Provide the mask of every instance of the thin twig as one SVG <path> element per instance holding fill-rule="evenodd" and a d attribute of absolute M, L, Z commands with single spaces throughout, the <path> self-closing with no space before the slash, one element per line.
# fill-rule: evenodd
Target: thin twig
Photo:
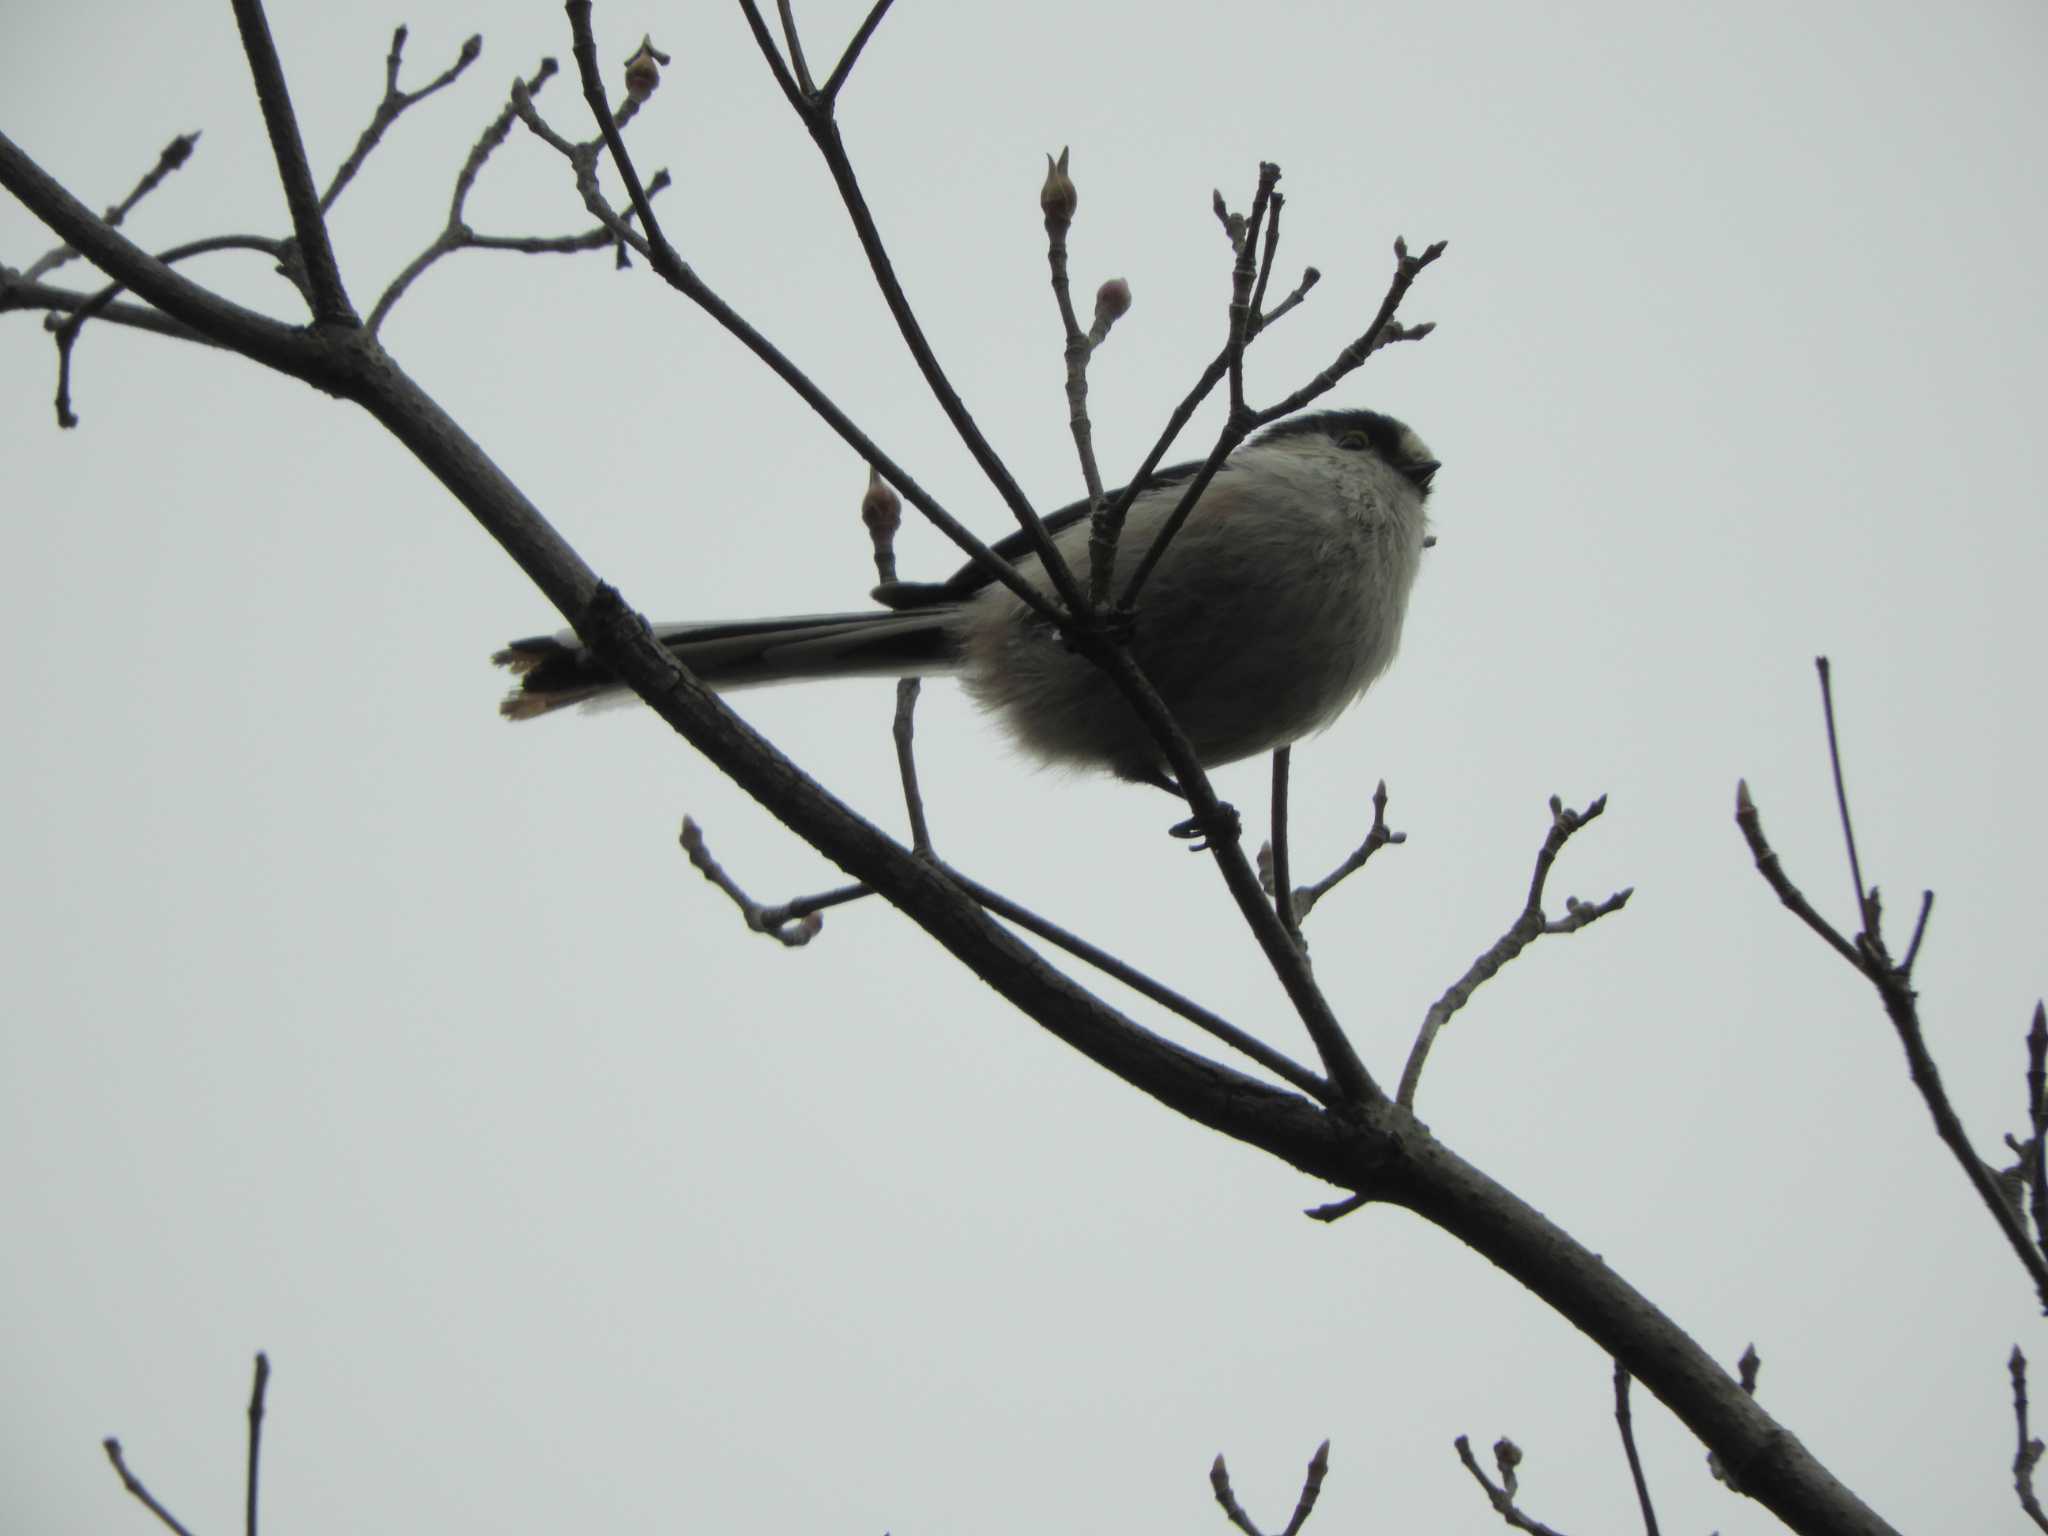
<path fill-rule="evenodd" d="M 2001 1191 L 1996 1173 L 1974 1152 L 1974 1145 L 1947 1094 L 1937 1066 L 1926 1044 L 1914 989 L 1903 967 L 1894 967 L 1887 958 L 1874 902 L 1866 899 L 1861 908 L 1870 922 L 1853 945 L 1819 914 L 1792 881 L 1762 831 L 1759 814 L 1745 782 L 1738 781 L 1736 820 L 1760 873 L 1782 902 L 1874 985 L 1906 1056 L 1911 1078 L 1928 1109 L 1939 1138 L 1947 1146 L 2031 1278 L 2044 1308 L 2048 1312 L 2048 1257 L 2027 1232 L 2025 1219 Z"/>
<path fill-rule="evenodd" d="M 1244 390 L 1243 352 L 1251 336 L 1250 318 L 1255 311 L 1252 297 L 1259 270 L 1257 244 L 1280 177 L 1280 167 L 1274 162 L 1261 162 L 1251 212 L 1241 241 L 1234 241 L 1236 249 L 1232 275 L 1232 294 L 1227 313 L 1229 408 L 1233 421 L 1247 412 Z M 1163 530 L 1160 543 L 1170 535 Z"/>
<path fill-rule="evenodd" d="M 1110 572 L 1113 566 L 1113 556 L 1131 504 L 1148 488 L 1152 474 L 1201 404 L 1227 374 L 1234 350 L 1228 338 L 1180 403 L 1174 409 L 1141 464 L 1120 493 L 1091 517 L 1091 565 L 1095 571 Z M 1246 346 L 1273 323 L 1301 303 L 1321 275 L 1311 265 L 1294 291 L 1270 314 L 1259 314 L 1255 303 L 1248 322 Z M 1247 226 L 1243 216 L 1230 213 L 1219 190 L 1214 193 L 1214 209 L 1236 253 L 1245 238 Z M 1269 251 L 1277 240 L 1277 234 L 1268 234 Z M 1211 468 L 1199 480 L 1205 486 Z"/>
<path fill-rule="evenodd" d="M 266 1353 L 258 1352 L 255 1361 L 254 1378 L 248 1412 L 249 1419 L 245 1506 L 245 1536 L 258 1536 L 259 1480 L 260 1447 L 270 1369 Z"/>
<path fill-rule="evenodd" d="M 584 94 L 646 232 L 644 238 L 618 227 L 622 237 L 647 256 L 656 271 L 749 347 L 904 495 L 1033 609 L 1070 637 L 1087 658 L 1102 666 L 1159 744 L 1199 826 L 1219 831 L 1233 825 L 1186 736 L 1127 653 L 1074 624 L 1016 571 L 944 513 L 795 366 L 695 276 L 661 234 L 608 108 L 590 28 L 590 0 L 568 0 L 567 7 Z M 1333 1081 L 1348 1099 L 1363 1104 L 1383 1097 L 1316 984 L 1297 946 L 1284 934 L 1236 838 L 1212 834 L 1208 843 L 1234 899 L 1307 1029 Z M 829 120 L 807 115 L 849 206 L 872 265 L 914 353 L 921 348 L 928 386 L 958 410 L 955 428 L 981 441 L 916 327 Z M 1070 614 L 1087 612 L 1080 593 L 1028 502 L 1018 490 L 1014 503 Z M 741 3 L 779 79 L 787 78 L 753 0 Z M 1008 498 L 1015 485 L 991 450 L 981 466 Z M 579 167 L 579 185 L 594 212 L 604 206 L 594 184 Z M 523 103 L 522 118 L 550 143 L 562 144 Z M 791 103 L 804 112 L 804 98 L 791 91 Z"/>
<path fill-rule="evenodd" d="M 1659 1536 L 1659 1529 L 1634 1435 L 1629 1392 L 1631 1377 L 1625 1366 L 1617 1359 L 1614 1366 L 1615 1415 L 1625 1454 L 1643 1518 L 1646 1536 Z"/>
<path fill-rule="evenodd" d="M 1903 975 L 1910 976 L 1914 968 L 1921 945 L 1924 938 L 1934 902 L 1934 894 L 1931 889 L 1923 891 L 1921 906 L 1907 950 L 1899 965 L 1899 970 Z"/>
<path fill-rule="evenodd" d="M 191 1532 L 168 1511 L 128 1469 L 118 1439 L 109 1436 L 103 1442 L 104 1449 L 127 1491 L 147 1508 L 167 1527 L 180 1536 L 192 1536 Z"/>
<path fill-rule="evenodd" d="M 44 328 L 53 332 L 65 316 L 93 302 L 95 296 L 40 282 L 28 282 L 0 268 L 0 314 L 16 310 L 45 310 Z M 95 313 L 102 324 L 115 324 L 190 343 L 223 348 L 225 344 L 156 309 L 140 303 L 115 303 Z"/>
<path fill-rule="evenodd" d="M 1134 611 L 1138 593 L 1224 458 L 1251 430 L 1293 413 L 1329 390 L 1387 341 L 1398 307 L 1421 272 L 1442 256 L 1447 244 L 1440 241 L 1429 246 L 1419 258 L 1410 255 L 1404 240 L 1395 241 L 1396 271 L 1372 324 L 1313 380 L 1274 405 L 1250 413 L 1236 410 L 1237 400 L 1233 397 L 1233 412 L 1214 450 L 1142 557 L 1119 598 L 1118 611 Z M 1404 339 L 1416 339 L 1428 332 L 1420 326 L 1401 333 Z M 1233 344 L 1225 353 L 1241 356 L 1233 329 Z M 1245 270 L 1242 255 L 1234 274 Z"/>
<path fill-rule="evenodd" d="M 1814 658 L 1822 695 L 1823 710 L 1830 762 L 1839 816 L 1841 822 L 1854 889 L 1855 901 L 1866 935 L 1876 940 L 1878 925 L 1872 907 L 1873 894 L 1863 881 L 1856 839 L 1845 788 L 1832 693 L 1830 662 L 1825 655 Z"/>
<path fill-rule="evenodd" d="M 1090 338 L 1081 328 L 1071 298 L 1067 236 L 1079 200 L 1069 170 L 1070 149 L 1063 147 L 1056 160 L 1048 154 L 1048 174 L 1040 196 L 1051 286 L 1062 328 L 1069 424 L 1095 526 L 1099 526 L 1104 490 L 1092 439 L 1092 426 L 1087 410 L 1088 366 L 1093 350 Z M 1098 607 L 1106 602 L 1115 551 L 1113 540 L 1104 550 L 1091 546 L 1090 602 Z"/>
<path fill-rule="evenodd" d="M 897 681 L 895 712 L 892 731 L 908 818 L 911 826 L 913 851 L 928 858 L 932 853 L 932 844 L 919 784 L 914 753 L 914 712 L 921 688 L 921 678 L 907 677 Z"/>
<path fill-rule="evenodd" d="M 827 106 L 834 103 L 862 52 L 889 9 L 894 0 L 876 0 L 818 95 Z"/>
<path fill-rule="evenodd" d="M 1859 971 L 1864 968 L 1863 956 L 1811 905 L 1785 872 L 1778 856 L 1768 843 L 1760 823 L 1760 815 L 1744 779 L 1737 782 L 1736 820 L 1760 874 L 1785 906 Z"/>
<path fill-rule="evenodd" d="M 408 30 L 403 24 L 395 29 L 387 61 L 384 93 L 350 155 L 338 169 L 318 205 L 323 212 L 330 210 L 394 121 L 410 107 L 454 82 L 481 54 L 483 43 L 481 35 L 472 35 L 462 45 L 455 63 L 426 85 L 412 92 L 401 91 L 397 84 Z"/>
<path fill-rule="evenodd" d="M 1486 1493 L 1490 1503 L 1509 1526 L 1539 1536 L 1561 1536 L 1558 1532 L 1522 1512 L 1514 1503 L 1517 1490 L 1515 1467 L 1521 1458 L 1520 1449 L 1504 1437 L 1494 1445 L 1495 1462 L 1502 1480 L 1497 1485 L 1481 1469 L 1471 1449 L 1468 1437 L 1460 1435 L 1454 1441 L 1460 1460 Z"/>
<path fill-rule="evenodd" d="M 802 49 L 793 15 L 790 0 L 777 0 L 779 14 L 790 60 L 798 86 L 806 96 L 815 94 L 815 85 Z"/>
<path fill-rule="evenodd" d="M 491 155 L 503 144 L 520 109 L 509 99 L 473 145 L 455 180 L 447 220 L 434 239 L 393 278 L 373 306 L 365 325 L 374 334 L 420 276 L 445 256 L 464 249 L 505 251 L 523 254 L 575 254 L 617 247 L 618 241 L 604 224 L 576 234 L 550 237 L 477 235 L 466 220 L 466 202 Z M 555 59 L 543 58 L 532 76 L 517 87 L 529 101 L 559 69 Z M 658 196 L 671 183 L 667 170 L 659 171 L 648 183 L 648 197 Z M 637 216 L 630 209 L 625 217 L 629 222 Z"/>
<path fill-rule="evenodd" d="M 2013 1465 L 2014 1485 L 2020 1506 L 2039 1529 L 2048 1532 L 2048 1514 L 2044 1512 L 2033 1485 L 2034 1473 L 2047 1447 L 2030 1433 L 2026 1376 L 2026 1358 L 2016 1345 L 2009 1359 L 2009 1369 L 2012 1381 L 2017 1443 Z"/>
<path fill-rule="evenodd" d="M 1201 466 L 1182 484 L 1179 499 L 1143 552 L 1115 604 L 1113 624 L 1126 628 L 1132 621 L 1142 586 L 1190 516 L 1230 454 L 1242 443 L 1259 420 L 1244 406 L 1242 368 L 1244 350 L 1259 332 L 1250 293 L 1257 276 L 1254 245 L 1281 171 L 1277 163 L 1261 162 L 1251 217 L 1230 214 L 1219 191 L 1214 196 L 1214 208 L 1231 241 L 1234 255 L 1226 341 L 1220 353 L 1170 419 L 1167 428 L 1123 492 L 1094 516 L 1091 537 L 1091 565 L 1098 574 L 1110 572 L 1129 506 L 1146 487 L 1153 469 L 1198 403 L 1226 376 L 1231 382 L 1228 417 Z"/>
<path fill-rule="evenodd" d="M 1315 1507 L 1328 1471 L 1330 1443 L 1326 1438 L 1319 1446 L 1307 1467 L 1296 1507 L 1281 1536 L 1297 1536 Z M 1210 1480 L 1214 1496 L 1230 1521 L 1248 1536 L 1263 1536 L 1238 1502 L 1232 1489 L 1224 1457 L 1220 1453 L 1211 1465 Z"/>
<path fill-rule="evenodd" d="M 515 87 L 514 106 L 530 130 L 572 161 L 585 202 L 623 243 L 640 252 L 663 278 L 755 354 L 864 460 L 877 468 L 938 530 L 1042 618 L 1058 627 L 1063 616 L 1048 598 L 955 518 L 898 463 L 861 430 L 816 384 L 768 339 L 713 292 L 666 242 L 657 225 L 650 226 L 646 195 L 610 119 L 589 27 L 588 0 L 570 0 L 568 10 L 586 97 L 606 132 L 605 139 L 646 233 L 637 233 L 606 205 L 597 188 L 594 170 L 577 160 L 576 148 L 542 122 L 526 94 Z"/>
<path fill-rule="evenodd" d="M 198 131 L 174 137 L 161 152 L 156 163 L 123 200 L 107 210 L 101 218 L 108 227 L 117 229 L 134 208 L 169 175 L 187 162 L 201 135 Z M 61 244 L 31 264 L 19 274 L 19 280 L 34 283 L 58 267 L 78 257 L 79 252 L 70 244 Z"/>
<path fill-rule="evenodd" d="M 1598 904 L 1567 897 L 1565 917 L 1547 919 L 1542 906 L 1545 884 L 1555 861 L 1565 844 L 1580 828 L 1604 812 L 1607 797 L 1602 794 L 1581 811 L 1567 810 L 1557 796 L 1550 799 L 1552 826 L 1538 852 L 1524 908 L 1504 934 L 1431 1006 L 1414 1042 L 1397 1091 L 1397 1103 L 1412 1109 L 1422 1070 L 1437 1034 L 1482 985 L 1538 938 L 1548 934 L 1572 933 L 1625 906 L 1634 888 L 1624 888 Z"/>
<path fill-rule="evenodd" d="M 728 896 L 739 909 L 749 930 L 771 936 L 789 948 L 800 947 L 814 939 L 822 926 L 821 911 L 875 894 L 869 886 L 857 884 L 767 907 L 752 900 L 709 853 L 701 828 L 692 818 L 685 817 L 678 841 L 696 869 Z"/>
<path fill-rule="evenodd" d="M 927 386 L 957 434 L 1022 529 L 1056 593 L 1076 622 L 1089 612 L 1084 593 L 1067 562 L 1053 544 L 1031 502 L 966 407 L 938 359 L 908 299 L 862 191 L 833 115 L 832 97 L 805 93 L 782 65 L 755 0 L 740 0 L 744 16 L 788 103 L 799 116 L 825 160 L 870 267 L 870 271 Z M 890 479 L 909 495 L 902 481 L 891 475 Z M 569 10 L 574 25 L 576 0 Z"/>
<path fill-rule="evenodd" d="M 1279 236 L 1280 215 L 1285 203 L 1285 195 L 1275 190 L 1271 197 L 1255 287 L 1248 307 L 1247 341 L 1252 327 L 1262 313 L 1264 301 L 1274 264 Z"/>
<path fill-rule="evenodd" d="M 69 430 L 79 425 L 79 419 L 71 408 L 71 379 L 75 345 L 86 321 L 100 317 L 127 287 L 116 281 L 99 290 L 64 319 L 49 325 L 58 352 L 58 376 L 55 406 L 59 427 Z M 155 259 L 168 266 L 195 256 L 230 250 L 251 250 L 282 262 L 286 253 L 286 242 L 255 236 L 216 236 L 194 240 L 156 254 Z"/>
<path fill-rule="evenodd" d="M 2038 999 L 2027 1036 L 2029 1117 L 2032 1132 L 2025 1161 L 2030 1173 L 2029 1183 L 2035 1244 L 2048 1250 L 2048 1014 Z"/>
<path fill-rule="evenodd" d="M 1330 1082 L 1198 1004 L 1082 938 L 1014 902 L 956 870 L 948 868 L 949 876 L 989 911 L 1086 962 L 1117 981 L 1175 1013 L 1241 1053 L 1321 1103 L 1333 1103 L 1337 1097 Z"/>
<path fill-rule="evenodd" d="M 1297 922 L 1303 924 L 1320 900 L 1345 879 L 1362 868 L 1381 847 L 1405 843 L 1408 834 L 1391 830 L 1386 821 L 1388 793 L 1385 781 L 1380 780 L 1371 799 L 1374 810 L 1373 822 L 1364 840 L 1328 876 L 1312 885 L 1293 890 L 1292 896 Z M 1279 876 L 1276 859 L 1273 882 L 1277 891 Z"/>
<path fill-rule="evenodd" d="M 1281 924 L 1297 944 L 1305 947 L 1291 879 L 1288 827 L 1291 747 L 1283 746 L 1274 751 L 1272 761 L 1270 839 L 1271 891 Z"/>

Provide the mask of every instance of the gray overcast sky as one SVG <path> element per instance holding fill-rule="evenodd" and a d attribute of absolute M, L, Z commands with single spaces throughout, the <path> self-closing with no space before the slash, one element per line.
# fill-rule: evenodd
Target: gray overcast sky
<path fill-rule="evenodd" d="M 1568 1531 L 1632 1527 L 1602 1356 L 1481 1260 L 1399 1211 L 1310 1224 L 1324 1187 L 1160 1111 L 1023 1023 L 881 906 L 841 910 L 800 954 L 751 937 L 673 847 L 686 810 L 739 878 L 769 899 L 835 883 L 835 873 L 638 714 L 505 726 L 487 653 L 556 619 L 438 487 L 358 412 L 237 360 L 102 326 L 79 345 L 76 433 L 53 427 L 51 346 L 24 316 L 0 330 L 10 745 L 0 765 L 6 1000 L 0 1011 L 1 1514 L 24 1534 L 142 1529 L 97 1448 L 113 1432 L 160 1495 L 202 1531 L 236 1519 L 249 1356 L 275 1360 L 265 1509 L 297 1531 L 729 1528 L 848 1533 L 1222 1528 L 1203 1473 L 1221 1449 L 1254 1515 L 1280 1524 L 1317 1440 L 1336 1443 L 1318 1530 L 1501 1528 L 1454 1461 L 1452 1436 L 1520 1441 L 1529 1509 Z M 1243 205 L 1262 157 L 1285 167 L 1284 275 L 1322 268 L 1313 299 L 1256 349 L 1252 390 L 1271 400 L 1323 365 L 1377 304 L 1395 235 L 1452 242 L 1406 311 L 1439 333 L 1376 358 L 1337 397 L 1409 419 L 1446 462 L 1403 658 L 1363 704 L 1299 756 L 1297 857 L 1327 865 L 1362 836 L 1379 777 L 1409 838 L 1315 915 L 1317 968 L 1375 1070 L 1391 1077 L 1426 1005 L 1514 915 L 1553 794 L 1612 803 L 1561 862 L 1552 897 L 1639 888 L 1625 914 L 1537 948 L 1487 987 L 1440 1043 L 1419 1106 L 1439 1135 L 1574 1231 L 1728 1361 L 1756 1342 L 1767 1405 L 1901 1529 L 2015 1530 L 2006 1352 L 2047 1352 L 2027 1285 L 1931 1132 L 1874 998 L 1764 890 L 1730 821 L 1743 774 L 1793 871 L 1832 913 L 1848 906 L 1810 659 L 1833 655 L 1865 862 L 1902 926 L 1924 885 L 1941 895 L 1919 975 L 1934 1047 L 1982 1150 L 2020 1124 L 2023 1027 L 2044 982 L 2041 686 L 2044 20 L 2035 5 L 1069 5 L 902 4 L 862 63 L 843 116 L 876 213 L 959 388 L 1042 506 L 1078 495 L 1035 197 L 1045 150 L 1074 146 L 1076 281 L 1126 276 L 1137 298 L 1094 372 L 1094 423 L 1108 473 L 1129 470 L 1222 333 L 1228 255 L 1207 208 L 1212 185 Z M 766 374 L 638 268 L 478 252 L 435 267 L 390 321 L 388 344 L 611 581 L 664 618 L 847 607 L 869 582 L 857 463 Z M 624 9 L 597 8 L 608 64 L 649 30 L 676 61 L 632 139 L 689 258 L 982 532 L 1006 525 L 901 356 L 813 150 L 772 87 L 734 7 Z M 1295 1051 L 1306 1047 L 1209 867 L 1167 842 L 1159 796 L 1030 769 L 948 685 L 930 688 L 919 735 L 934 828 L 946 855 Z M 226 4 L 23 6 L 0 58 L 3 127 L 89 204 L 112 202 L 178 130 L 205 130 L 196 156 L 131 221 L 149 246 L 286 222 Z M 411 25 L 406 79 L 426 79 L 482 29 L 483 60 L 397 127 L 337 208 L 335 234 L 359 305 L 433 235 L 458 167 L 513 76 L 568 48 L 558 5 L 409 0 L 401 10 L 278 3 L 272 18 L 319 172 L 336 165 L 370 115 L 393 23 Z M 898 826 L 885 683 L 745 695 L 742 710 L 869 815 Z M 1769 1531 L 1664 1411 L 1642 1404 L 1641 1433 L 1668 1530 Z M 561 164 L 517 130 L 470 205 L 478 229 L 525 235 L 587 227 Z M 299 313 L 260 257 L 222 255 L 191 272 L 281 316 Z M 814 61 L 834 55 L 859 6 L 800 3 Z M 5 205 L 0 260 L 25 266 L 49 241 Z M 1261 765 L 1219 781 L 1260 828 Z M 913 571 L 956 562 L 921 528 L 901 548 Z M 559 78 L 540 102 L 580 137 L 581 101 Z"/>

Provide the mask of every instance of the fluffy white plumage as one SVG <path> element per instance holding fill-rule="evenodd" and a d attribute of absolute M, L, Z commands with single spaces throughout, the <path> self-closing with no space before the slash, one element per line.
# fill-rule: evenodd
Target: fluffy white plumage
<path fill-rule="evenodd" d="M 1376 412 L 1332 411 L 1294 418 L 1264 432 L 1227 459 L 1152 573 L 1140 597 L 1129 650 L 1181 724 L 1206 767 L 1227 763 L 1289 743 L 1328 725 L 1393 661 L 1425 540 L 1427 501 L 1437 462 L 1409 428 Z M 1165 766 L 1149 735 L 1109 679 L 1009 590 L 970 567 L 946 583 L 882 592 L 896 610 L 657 628 L 661 639 L 706 683 L 720 690 L 821 677 L 959 673 L 970 693 L 1032 754 L 1050 763 L 1099 768 L 1139 781 L 1165 783 Z M 517 641 L 495 658 L 523 675 L 502 710 L 514 719 L 616 695 L 619 686 L 570 636 Z M 1132 503 L 1119 548 L 1118 569 L 1129 572 L 1168 519 L 1196 465 L 1165 470 Z M 1063 556 L 1086 579 L 1089 527 L 1081 505 L 1047 519 Z M 1015 536 L 998 547 L 1033 585 L 1051 594 L 1039 563 Z"/>

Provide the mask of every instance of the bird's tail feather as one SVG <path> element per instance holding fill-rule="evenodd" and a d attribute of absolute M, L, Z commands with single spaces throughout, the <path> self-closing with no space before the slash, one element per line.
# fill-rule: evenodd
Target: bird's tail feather
<path fill-rule="evenodd" d="M 924 609 L 912 613 L 874 612 L 805 616 L 771 620 L 655 626 L 656 637 L 706 684 L 721 691 L 798 680 L 855 676 L 905 676 L 950 671 L 957 663 L 957 648 L 947 624 L 951 611 Z M 599 702 L 622 692 L 624 686 L 569 633 L 513 641 L 492 658 L 520 678 L 499 706 L 501 714 L 515 720 L 528 719 L 572 705 Z"/>

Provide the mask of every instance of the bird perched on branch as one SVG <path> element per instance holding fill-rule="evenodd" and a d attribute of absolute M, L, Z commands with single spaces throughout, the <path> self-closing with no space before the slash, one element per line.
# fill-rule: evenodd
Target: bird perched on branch
<path fill-rule="evenodd" d="M 1329 724 L 1383 672 L 1394 657 L 1426 536 L 1426 506 L 1439 463 L 1412 431 L 1387 415 L 1354 409 L 1301 415 L 1267 428 L 1224 461 L 1141 590 L 1127 647 L 1189 738 L 1205 769 L 1287 745 Z M 1106 673 L 1065 641 L 1056 627 L 975 563 L 941 583 L 887 583 L 874 594 L 887 607 L 867 612 L 656 626 L 656 635 L 705 685 L 719 690 L 834 677 L 954 674 L 1030 754 L 1050 764 L 1104 769 L 1122 778 L 1176 789 L 1159 746 Z M 500 712 L 517 721 L 620 694 L 623 686 L 571 634 L 514 641 L 493 658 L 520 676 Z M 1160 470 L 1132 502 L 1119 544 L 1118 571 L 1134 571 L 1201 466 L 1191 463 Z M 1045 524 L 1070 567 L 1086 581 L 1089 531 L 1085 501 L 1048 517 Z M 1021 532 L 995 546 L 1034 587 L 1053 592 Z"/>

